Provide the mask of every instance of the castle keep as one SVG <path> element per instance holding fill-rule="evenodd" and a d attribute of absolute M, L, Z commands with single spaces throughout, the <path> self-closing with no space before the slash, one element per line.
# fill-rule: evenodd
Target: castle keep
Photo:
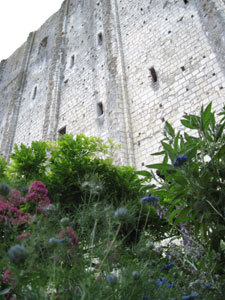
<path fill-rule="evenodd" d="M 150 154 L 158 151 L 165 121 L 168 121 L 178 129 L 182 128 L 179 121 L 185 113 L 198 113 L 201 106 L 213 101 L 213 110 L 218 111 L 224 106 L 225 92 L 225 0 L 64 0 L 60 10 L 48 19 L 38 31 L 30 33 L 26 42 L 7 59 L 0 62 L 0 153 L 7 157 L 12 152 L 14 143 L 30 144 L 34 140 L 54 140 L 66 132 L 75 135 L 80 133 L 100 137 L 105 141 L 109 138 L 114 140 L 116 144 L 122 144 L 116 158 L 116 163 L 135 165 L 139 168 L 154 161 Z"/>

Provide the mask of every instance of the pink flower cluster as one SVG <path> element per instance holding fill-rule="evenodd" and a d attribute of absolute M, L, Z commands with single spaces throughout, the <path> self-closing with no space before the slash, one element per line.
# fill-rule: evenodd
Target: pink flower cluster
<path fill-rule="evenodd" d="M 20 191 L 16 190 L 17 189 L 14 189 L 10 190 L 10 192 L 8 198 L 8 202 L 16 207 L 19 207 L 21 203 L 25 202 L 24 201 L 21 195 Z"/>
<path fill-rule="evenodd" d="M 42 211 L 42 210 L 50 205 L 50 200 L 47 195 L 48 193 L 48 191 L 45 184 L 40 181 L 34 181 L 30 187 L 28 191 L 28 193 L 25 199 L 25 202 L 28 203 L 34 203 L 37 205 L 37 209 L 38 211 Z"/>
<path fill-rule="evenodd" d="M 31 233 L 23 233 L 25 234 L 21 234 L 16 237 L 16 240 L 22 240 L 23 239 L 31 236 Z"/>
<path fill-rule="evenodd" d="M 7 269 L 4 273 L 2 278 L 2 282 L 5 284 L 9 284 L 14 285 L 16 284 L 15 276 L 10 269 Z"/>
<path fill-rule="evenodd" d="M 62 229 L 59 233 L 60 234 L 58 234 L 60 238 L 65 237 L 65 236 L 70 238 L 71 239 L 71 243 L 72 247 L 73 247 L 79 243 L 78 237 L 77 236 L 72 227 L 67 227 L 66 229 Z"/>
<path fill-rule="evenodd" d="M 14 225 L 18 225 L 22 223 L 26 222 L 30 220 L 31 216 L 30 214 L 24 214 L 20 208 L 21 204 L 33 203 L 35 208 L 37 208 L 37 211 L 41 211 L 50 205 L 50 201 L 48 197 L 48 191 L 44 183 L 38 181 L 34 181 L 30 187 L 27 195 L 25 199 L 22 198 L 20 191 L 15 189 L 11 190 L 7 198 L 1 196 L 0 201 L 0 222 L 3 221 L 8 222 Z"/>
<path fill-rule="evenodd" d="M 28 214 L 23 215 L 23 214 L 22 210 L 16 207 L 12 204 L 6 202 L 2 200 L 0 202 L 0 221 L 10 222 L 10 223 L 14 225 L 18 225 L 28 221 L 30 219 L 30 215 Z"/>

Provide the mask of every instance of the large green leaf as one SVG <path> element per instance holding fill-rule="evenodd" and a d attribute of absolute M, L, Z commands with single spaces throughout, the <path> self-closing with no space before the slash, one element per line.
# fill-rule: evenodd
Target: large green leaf
<path fill-rule="evenodd" d="M 177 184 L 184 186 L 184 188 L 187 184 L 187 181 L 182 174 L 178 173 L 172 176 L 172 177 L 176 183 L 179 183 Z"/>
<path fill-rule="evenodd" d="M 142 176 L 147 177 L 149 179 L 153 178 L 152 177 L 151 173 L 145 170 L 141 170 L 143 171 L 136 171 L 135 173 Z"/>
<path fill-rule="evenodd" d="M 207 131 L 210 123 L 211 115 L 211 109 L 212 103 L 208 103 L 210 104 L 206 107 L 205 111 L 202 105 L 201 112 L 201 130 L 203 131 Z"/>
<path fill-rule="evenodd" d="M 170 136 L 174 138 L 175 136 L 175 132 L 173 128 L 170 123 L 166 121 L 165 125 L 165 129 L 166 131 Z"/>
<path fill-rule="evenodd" d="M 157 156 L 165 154 L 165 151 L 160 151 L 162 152 L 157 152 L 150 155 L 154 156 Z"/>
<path fill-rule="evenodd" d="M 223 156 L 225 155 L 225 143 L 220 149 L 216 155 L 215 157 L 218 159 L 219 159 Z"/>
<path fill-rule="evenodd" d="M 181 120 L 182 125 L 183 125 L 188 128 L 192 129 L 196 129 L 189 121 L 185 120 Z"/>
<path fill-rule="evenodd" d="M 179 131 L 174 139 L 174 144 L 173 142 L 174 148 L 175 153 L 178 153 L 179 152 L 179 148 L 178 145 L 180 144 L 178 144 L 180 137 L 180 131 Z"/>
<path fill-rule="evenodd" d="M 163 164 L 167 164 L 168 162 L 168 156 L 166 152 L 163 160 Z"/>
<path fill-rule="evenodd" d="M 181 212 L 173 224 L 173 226 L 175 226 L 180 223 L 183 222 L 191 221 L 190 220 L 189 216 L 188 218 L 187 216 L 190 211 L 190 208 L 189 207 L 185 207 Z"/>
<path fill-rule="evenodd" d="M 192 129 L 200 129 L 200 117 L 193 115 L 186 115 L 188 116 L 183 116 L 184 119 L 181 120 L 181 123 L 186 127 Z"/>
<path fill-rule="evenodd" d="M 182 211 L 182 210 L 180 207 L 179 209 L 175 209 L 174 212 L 173 210 L 169 217 L 168 221 L 169 223 L 173 223 L 173 219 L 178 213 Z"/>
<path fill-rule="evenodd" d="M 215 125 L 216 123 L 215 118 L 215 114 L 213 113 L 211 113 L 210 122 L 210 126 L 213 132 L 215 129 Z"/>
<path fill-rule="evenodd" d="M 223 131 L 225 127 L 225 123 L 221 125 L 218 125 L 218 129 L 217 129 L 215 141 L 216 140 L 217 142 L 222 135 Z"/>
<path fill-rule="evenodd" d="M 189 160 L 194 157 L 196 156 L 197 150 L 198 149 L 197 146 L 193 146 L 195 147 L 191 147 L 185 151 L 185 153 L 187 156 Z"/>
<path fill-rule="evenodd" d="M 174 170 L 174 169 L 171 165 L 167 164 L 162 164 L 158 163 L 160 164 L 154 164 L 146 165 L 147 169 L 148 168 L 163 170 Z"/>
<path fill-rule="evenodd" d="M 152 184 L 150 185 L 145 185 L 140 188 L 140 191 L 145 192 L 147 191 L 148 193 L 151 189 L 152 191 L 155 187 L 156 186 Z"/>
<path fill-rule="evenodd" d="M 174 161 L 176 155 L 172 147 L 168 144 L 164 142 L 162 142 L 162 144 L 169 157 L 171 160 L 172 161 Z"/>

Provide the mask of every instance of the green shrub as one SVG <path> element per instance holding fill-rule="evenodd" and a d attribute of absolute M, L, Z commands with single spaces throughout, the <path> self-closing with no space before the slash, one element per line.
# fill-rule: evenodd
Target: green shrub
<path fill-rule="evenodd" d="M 14 147 L 14 153 L 10 157 L 12 161 L 8 168 L 10 176 L 20 181 L 21 182 L 25 182 L 35 180 L 41 180 L 46 173 L 47 161 L 47 154 L 48 146 L 46 142 L 42 141 L 33 141 L 30 146 L 26 146 L 22 143 L 19 148 L 17 144 Z"/>
<path fill-rule="evenodd" d="M 207 245 L 209 253 L 215 252 L 220 253 L 217 268 L 221 271 L 224 267 L 225 262 L 224 255 L 221 248 L 221 244 L 224 240 L 225 232 L 225 217 L 224 213 L 225 185 L 225 137 L 224 133 L 225 121 L 225 110 L 218 115 L 222 117 L 216 125 L 215 113 L 211 112 L 211 103 L 204 109 L 202 106 L 200 116 L 194 115 L 185 115 L 181 122 L 189 131 L 182 134 L 180 132 L 176 133 L 172 126 L 167 122 L 165 127 L 164 138 L 161 143 L 163 148 L 163 151 L 154 155 L 164 154 L 163 163 L 146 166 L 149 168 L 158 169 L 161 179 L 158 186 L 154 188 L 154 195 L 158 196 L 161 200 L 161 204 L 167 207 L 167 214 L 169 222 L 182 231 L 186 231 L 189 235 L 193 234 L 197 240 L 202 241 Z M 189 133 L 193 131 L 193 136 Z"/>
<path fill-rule="evenodd" d="M 108 201 L 116 206 L 124 199 L 128 199 L 137 198 L 139 191 L 141 182 L 138 178 L 134 171 L 134 168 L 128 167 L 122 167 L 113 165 L 112 160 L 109 155 L 108 151 L 109 147 L 103 144 L 101 139 L 93 137 L 86 137 L 83 135 L 77 135 L 75 140 L 71 135 L 64 135 L 58 142 L 57 147 L 53 150 L 51 152 L 49 167 L 50 171 L 47 182 L 52 198 L 57 197 L 64 206 L 78 206 L 85 198 L 100 199 L 104 197 L 104 199 L 108 198 Z M 104 155 L 106 159 L 99 158 Z"/>
<path fill-rule="evenodd" d="M 6 171 L 7 163 L 6 159 L 5 159 L 2 157 L 0 157 L 0 180 L 4 180 L 6 177 Z"/>
<path fill-rule="evenodd" d="M 103 197 L 116 206 L 124 199 L 137 199 L 141 183 L 133 168 L 126 166 L 117 166 L 113 165 L 110 151 L 113 146 L 111 140 L 109 145 L 104 145 L 101 139 L 96 137 L 90 137 L 80 134 L 74 139 L 72 135 L 65 135 L 56 142 L 49 144 L 45 142 L 41 141 L 32 142 L 31 146 L 26 146 L 22 144 L 19 147 L 15 144 L 14 152 L 11 156 L 12 161 L 8 167 L 9 176 L 14 180 L 14 185 L 18 188 L 28 184 L 33 180 L 40 180 L 46 183 L 52 201 L 58 201 L 62 204 L 64 208 L 70 209 L 82 203 L 86 199 L 90 198 L 95 201 Z"/>

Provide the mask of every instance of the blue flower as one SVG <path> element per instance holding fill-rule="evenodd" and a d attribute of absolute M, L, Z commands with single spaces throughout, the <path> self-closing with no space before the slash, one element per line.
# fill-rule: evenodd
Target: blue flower
<path fill-rule="evenodd" d="M 71 239 L 67 237 L 61 239 L 57 239 L 53 237 L 49 239 L 48 243 L 53 246 L 56 246 L 63 243 L 70 243 L 71 241 Z"/>
<path fill-rule="evenodd" d="M 142 296 L 140 300 L 150 300 L 151 299 L 150 296 Z"/>
<path fill-rule="evenodd" d="M 164 277 L 161 278 L 157 280 L 157 285 L 160 286 L 161 286 L 166 283 L 166 278 Z"/>
<path fill-rule="evenodd" d="M 63 238 L 59 240 L 58 239 L 58 243 L 70 243 L 71 241 L 71 239 L 67 237 L 66 237 L 64 238 Z"/>
<path fill-rule="evenodd" d="M 174 286 L 175 285 L 175 281 L 170 283 L 169 283 L 167 287 L 168 288 L 170 288 Z"/>
<path fill-rule="evenodd" d="M 158 203 L 159 202 L 158 197 L 152 196 L 147 196 L 140 199 L 141 204 L 153 204 L 153 205 Z"/>
<path fill-rule="evenodd" d="M 193 299 L 199 296 L 199 294 L 197 293 L 193 293 L 193 294 L 187 296 L 183 296 L 182 299 L 182 300 L 186 300 Z"/>
<path fill-rule="evenodd" d="M 204 288 L 207 289 L 211 289 L 212 285 L 211 283 L 208 283 L 204 285 Z"/>
<path fill-rule="evenodd" d="M 185 155 L 183 154 L 177 157 L 176 158 L 173 163 L 173 167 L 175 168 L 176 167 L 180 167 L 187 161 L 188 157 Z"/>
<path fill-rule="evenodd" d="M 170 264 L 166 264 L 162 269 L 162 270 L 167 271 L 176 265 L 173 263 L 168 263 Z"/>

